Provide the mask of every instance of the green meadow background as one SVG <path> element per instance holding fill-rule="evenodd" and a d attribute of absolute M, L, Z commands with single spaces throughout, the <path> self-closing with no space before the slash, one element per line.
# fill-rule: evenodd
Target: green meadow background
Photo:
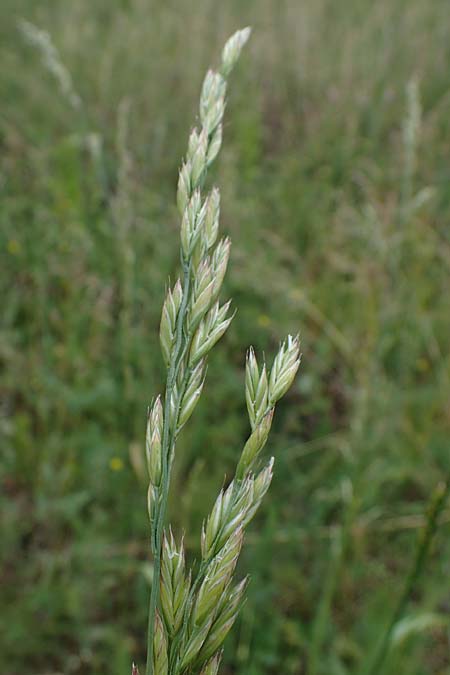
<path fill-rule="evenodd" d="M 270 358 L 284 334 L 301 331 L 303 357 L 299 377 L 277 411 L 268 451 L 277 458 L 273 486 L 247 537 L 239 573 L 252 573 L 247 603 L 225 647 L 223 672 L 228 675 L 363 675 L 389 622 L 411 567 L 431 493 L 450 474 L 450 229 L 450 18 L 448 0 L 66 0 L 2 0 L 0 8 L 0 446 L 0 674 L 5 675 L 125 675 L 133 658 L 143 666 L 148 596 L 151 579 L 143 445 L 147 406 L 164 382 L 158 339 L 159 315 L 167 281 L 177 273 L 179 220 L 175 206 L 177 171 L 195 118 L 200 87 L 207 66 L 217 64 L 225 37 L 249 23 L 255 30 L 230 84 L 223 149 L 210 177 L 222 192 L 222 230 L 233 239 L 232 256 L 223 297 L 231 296 L 238 311 L 228 334 L 211 354 L 205 394 L 180 441 L 174 469 L 171 516 L 177 534 L 185 530 L 189 559 L 197 557 L 201 522 L 237 458 L 248 429 L 243 389 L 245 350 L 250 343 Z M 413 590 L 380 675 L 442 675 L 450 673 L 450 507 L 445 508 L 425 569 Z M 77 106 L 59 86 L 37 48 L 27 37 L 23 19 L 49 32 L 81 103 Z"/>

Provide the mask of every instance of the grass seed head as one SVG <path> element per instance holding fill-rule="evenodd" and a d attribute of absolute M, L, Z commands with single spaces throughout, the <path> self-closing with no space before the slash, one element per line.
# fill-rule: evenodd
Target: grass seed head
<path fill-rule="evenodd" d="M 219 239 L 220 193 L 215 187 L 205 199 L 201 192 L 207 169 L 219 151 L 222 140 L 222 121 L 225 108 L 226 78 L 233 68 L 251 31 L 247 28 L 235 33 L 224 46 L 220 73 L 209 70 L 203 82 L 200 99 L 200 127 L 191 130 L 186 157 L 178 174 L 177 203 L 181 218 L 181 249 L 183 284 L 179 281 L 167 293 L 163 307 L 160 329 L 161 348 L 168 370 L 164 412 L 159 396 L 151 408 L 147 427 L 147 460 L 150 478 L 148 505 L 152 531 L 152 548 L 155 554 L 155 582 L 152 588 L 147 675 L 168 675 L 169 653 L 178 673 L 195 670 L 203 675 L 216 675 L 221 655 L 219 651 L 242 606 L 246 580 L 234 587 L 232 580 L 242 545 L 245 528 L 259 507 L 271 481 L 273 460 L 255 476 L 253 471 L 270 431 L 275 403 L 291 385 L 299 364 L 299 339 L 290 337 L 282 343 L 269 375 L 265 365 L 259 368 L 252 348 L 247 354 L 245 394 L 252 431 L 240 457 L 235 477 L 219 495 L 202 529 L 201 543 L 202 559 L 196 579 L 186 574 L 183 541 L 178 547 L 171 532 L 163 535 L 171 467 L 177 435 L 192 414 L 201 394 L 205 376 L 207 354 L 226 331 L 232 319 L 229 315 L 230 302 L 220 305 L 218 298 L 229 261 L 230 239 Z"/>

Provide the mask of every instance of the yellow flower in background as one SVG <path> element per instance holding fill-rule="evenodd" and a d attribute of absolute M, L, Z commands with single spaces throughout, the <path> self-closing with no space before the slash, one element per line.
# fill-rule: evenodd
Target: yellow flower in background
<path fill-rule="evenodd" d="M 8 252 L 12 255 L 17 255 L 19 254 L 21 250 L 21 246 L 18 240 L 14 239 L 10 239 L 7 244 L 7 248 Z"/>
<path fill-rule="evenodd" d="M 429 370 L 430 368 L 430 364 L 428 360 L 424 357 L 419 357 L 416 361 L 416 365 L 417 369 L 421 372 L 425 372 Z"/>
<path fill-rule="evenodd" d="M 260 314 L 262 315 L 259 315 L 257 320 L 259 325 L 262 327 L 266 327 L 270 325 L 271 321 L 269 317 L 265 314 Z"/>
<path fill-rule="evenodd" d="M 289 290 L 289 297 L 291 301 L 296 302 L 300 302 L 304 300 L 304 292 L 302 289 L 298 288 L 293 288 Z"/>
<path fill-rule="evenodd" d="M 112 457 L 109 463 L 109 466 L 112 471 L 119 471 L 123 470 L 124 466 L 124 464 L 123 460 L 119 457 Z"/>

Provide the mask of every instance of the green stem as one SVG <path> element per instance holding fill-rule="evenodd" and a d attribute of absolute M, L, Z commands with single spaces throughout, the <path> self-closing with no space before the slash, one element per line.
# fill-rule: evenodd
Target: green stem
<path fill-rule="evenodd" d="M 182 351 L 183 335 L 183 328 L 187 311 L 190 291 L 191 263 L 183 261 L 183 298 L 177 318 L 176 339 L 174 351 L 172 356 L 167 378 L 164 409 L 164 424 L 162 444 L 162 473 L 161 486 L 162 494 L 156 518 L 156 524 L 151 534 L 154 552 L 154 562 L 153 579 L 149 605 L 149 614 L 147 638 L 147 652 L 146 675 L 153 675 L 153 645 L 155 618 L 157 608 L 159 604 L 162 538 L 167 508 L 170 480 L 170 457 L 174 441 L 175 429 L 169 427 L 171 399 L 181 363 L 180 355 Z"/>
<path fill-rule="evenodd" d="M 419 539 L 414 563 L 407 578 L 404 588 L 390 621 L 381 641 L 371 665 L 367 671 L 367 675 L 380 675 L 383 666 L 391 645 L 392 637 L 395 627 L 403 616 L 412 592 L 423 570 L 430 551 L 431 544 L 438 525 L 438 518 L 444 506 L 450 490 L 450 479 L 449 481 L 438 484 L 433 493 L 430 501 L 426 523 Z"/>
<path fill-rule="evenodd" d="M 319 660 L 326 632 L 327 624 L 342 562 L 343 553 L 342 531 L 340 527 L 338 532 L 331 542 L 330 560 L 323 587 L 323 591 L 319 603 L 312 628 L 308 662 L 308 675 L 318 675 Z"/>
<path fill-rule="evenodd" d="M 357 501 L 351 493 L 345 501 L 342 522 L 332 539 L 330 545 L 329 565 L 323 585 L 323 590 L 321 595 L 311 631 L 311 636 L 308 654 L 308 675 L 316 675 L 319 671 L 320 658 L 322 653 L 331 611 L 333 599 L 337 588 L 343 564 L 349 544 L 351 526 L 354 519 L 357 507 Z"/>

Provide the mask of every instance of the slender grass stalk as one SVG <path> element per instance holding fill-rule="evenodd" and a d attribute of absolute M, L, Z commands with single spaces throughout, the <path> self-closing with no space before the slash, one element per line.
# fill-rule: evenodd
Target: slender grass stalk
<path fill-rule="evenodd" d="M 424 570 L 425 565 L 429 555 L 432 542 L 438 526 L 439 517 L 444 507 L 450 491 L 450 480 L 438 484 L 433 493 L 430 500 L 425 526 L 419 536 L 416 553 L 413 564 L 407 578 L 402 592 L 370 665 L 367 671 L 367 675 L 381 675 L 383 666 L 389 652 L 395 627 L 402 618 L 407 607 L 411 594 Z"/>
<path fill-rule="evenodd" d="M 128 146 L 129 138 L 129 122 L 131 105 L 129 99 L 125 98 L 118 105 L 117 118 L 116 151 L 118 159 L 117 182 L 115 194 L 110 200 L 111 217 L 114 223 L 117 262 L 118 294 L 121 309 L 118 315 L 118 320 L 121 368 L 123 383 L 124 398 L 127 403 L 131 400 L 134 380 L 130 366 L 130 354 L 133 350 L 134 340 L 132 321 L 133 295 L 133 274 L 135 255 L 130 234 L 135 221 L 132 199 L 132 161 Z"/>
<path fill-rule="evenodd" d="M 57 83 L 62 97 L 73 111 L 77 122 L 78 130 L 79 161 L 80 165 L 81 185 L 87 220 L 92 216 L 90 204 L 90 193 L 87 181 L 85 162 L 85 151 L 87 151 L 92 161 L 98 176 L 99 182 L 102 187 L 104 195 L 108 195 L 108 184 L 102 149 L 102 138 L 100 133 L 92 131 L 86 105 L 76 88 L 70 71 L 65 64 L 49 33 L 31 22 L 21 18 L 18 23 L 18 29 L 26 41 L 40 54 L 43 65 L 45 69 Z"/>
<path fill-rule="evenodd" d="M 407 108 L 407 112 L 402 131 L 403 133 L 403 151 L 404 155 L 402 189 L 402 203 L 404 208 L 407 208 L 411 202 L 414 194 L 414 179 L 417 167 L 417 160 L 421 121 L 422 116 L 419 86 L 416 79 L 411 79 L 406 88 Z"/>
<path fill-rule="evenodd" d="M 342 532 L 340 527 L 332 539 L 330 543 L 329 563 L 325 575 L 322 592 L 314 619 L 311 632 L 311 639 L 308 649 L 308 675 L 316 675 L 319 671 L 320 658 L 322 651 L 329 619 L 333 597 L 335 592 L 339 574 L 341 568 L 343 555 Z"/>
<path fill-rule="evenodd" d="M 332 604 L 349 544 L 350 530 L 355 514 L 356 503 L 351 482 L 347 479 L 342 486 L 344 500 L 343 521 L 336 531 L 331 534 L 329 558 L 328 566 L 323 581 L 321 595 L 312 625 L 310 642 L 308 648 L 308 675 L 318 675 L 321 656 L 332 609 Z"/>
<path fill-rule="evenodd" d="M 63 96 L 72 108 L 76 111 L 80 111 L 83 106 L 82 100 L 75 88 L 71 74 L 62 61 L 49 33 L 41 29 L 27 20 L 21 19 L 18 24 L 19 29 L 28 42 L 36 48 L 41 55 L 43 63 L 48 72 L 53 76 L 57 83 Z"/>
<path fill-rule="evenodd" d="M 262 469 L 258 469 L 260 454 L 268 438 L 276 403 L 291 385 L 300 363 L 298 338 L 289 336 L 281 345 L 270 370 L 258 364 L 252 348 L 247 354 L 245 392 L 251 431 L 238 462 L 234 479 L 219 494 L 212 510 L 204 524 L 201 536 L 202 559 L 195 574 L 186 571 L 183 540 L 178 546 L 171 530 L 165 531 L 171 469 L 178 434 L 190 417 L 199 399 L 205 378 L 207 354 L 226 331 L 232 319 L 229 301 L 221 305 L 218 298 L 226 270 L 230 248 L 229 239 L 218 240 L 220 201 L 219 189 L 213 188 L 205 198 L 202 191 L 207 171 L 220 150 L 227 80 L 251 31 L 246 28 L 235 33 L 224 46 L 220 71 L 208 71 L 203 84 L 200 100 L 200 128 L 191 132 L 187 153 L 179 174 L 177 202 L 181 218 L 181 278 L 168 291 L 163 306 L 160 329 L 160 344 L 168 372 L 164 398 L 158 396 L 149 410 L 146 439 L 146 450 L 149 479 L 148 502 L 154 570 L 149 606 L 146 675 L 178 675 L 186 672 L 214 675 L 218 672 L 223 641 L 231 628 L 242 605 L 247 579 L 233 585 L 233 577 L 246 526 L 255 514 L 271 482 L 273 459 Z"/>

